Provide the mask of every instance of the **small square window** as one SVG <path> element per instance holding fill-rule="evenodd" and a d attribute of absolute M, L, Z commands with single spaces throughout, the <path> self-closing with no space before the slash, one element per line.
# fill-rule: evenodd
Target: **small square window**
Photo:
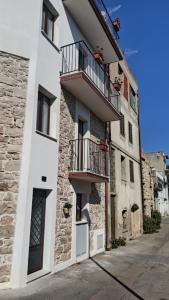
<path fill-rule="evenodd" d="M 38 101 L 37 118 L 37 124 L 36 129 L 41 132 L 47 135 L 49 135 L 50 127 L 50 107 L 51 103 L 50 99 L 41 92 L 39 90 L 38 95 Z"/>
<path fill-rule="evenodd" d="M 129 162 L 130 176 L 130 182 L 133 182 L 134 184 L 134 165 L 133 161 L 130 160 Z"/>

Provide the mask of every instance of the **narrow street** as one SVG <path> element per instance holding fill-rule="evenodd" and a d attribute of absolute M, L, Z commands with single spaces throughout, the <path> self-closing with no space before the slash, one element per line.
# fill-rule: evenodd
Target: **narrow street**
<path fill-rule="evenodd" d="M 169 217 L 164 219 L 160 233 L 156 233 L 151 235 L 143 235 L 140 239 L 131 241 L 125 247 L 121 247 L 105 254 L 98 255 L 92 259 L 87 260 L 82 263 L 73 266 L 61 272 L 55 274 L 46 278 L 45 277 L 31 283 L 25 288 L 13 291 L 7 290 L 0 291 L 0 299 L 15 299 L 56 300 L 54 299 L 63 300 L 95 300 L 112 299 L 116 300 L 120 299 L 129 300 L 136 299 L 157 300 L 165 300 L 169 299 L 169 286 L 168 282 L 169 266 Z"/>

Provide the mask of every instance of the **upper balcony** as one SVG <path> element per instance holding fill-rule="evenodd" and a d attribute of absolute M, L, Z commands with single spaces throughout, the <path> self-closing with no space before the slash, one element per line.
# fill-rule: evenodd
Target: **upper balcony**
<path fill-rule="evenodd" d="M 109 63 L 121 60 L 123 57 L 122 53 L 117 42 L 118 36 L 112 24 L 112 21 L 104 3 L 103 0 L 63 0 L 64 5 L 67 9 L 70 14 L 77 24 L 80 30 L 94 50 L 98 47 L 103 48 L 104 59 L 104 63 Z"/>
<path fill-rule="evenodd" d="M 108 76 L 102 65 L 96 61 L 96 58 L 85 43 L 86 42 L 81 41 L 76 43 L 65 46 L 61 48 L 62 52 L 62 65 L 61 80 L 61 84 L 80 101 L 92 111 L 100 119 L 105 122 L 108 121 L 115 121 L 121 119 L 120 108 L 120 100 L 119 93 L 114 89 L 113 85 Z"/>

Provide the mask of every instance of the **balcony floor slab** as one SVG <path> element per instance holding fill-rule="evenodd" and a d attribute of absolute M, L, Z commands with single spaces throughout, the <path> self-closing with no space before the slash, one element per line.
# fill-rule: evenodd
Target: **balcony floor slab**
<path fill-rule="evenodd" d="M 79 72 L 75 72 L 70 74 L 65 74 L 61 76 L 61 82 L 62 86 L 66 89 L 80 101 L 91 111 L 100 119 L 105 122 L 108 121 L 115 121 L 120 120 L 121 116 L 120 114 L 112 104 L 111 104 L 97 87 L 88 77 L 83 71 Z"/>
<path fill-rule="evenodd" d="M 96 183 L 107 182 L 109 181 L 109 177 L 101 175 L 95 174 L 91 172 L 79 171 L 74 172 L 72 171 L 73 172 L 69 172 L 69 179 L 82 180 L 87 182 Z"/>

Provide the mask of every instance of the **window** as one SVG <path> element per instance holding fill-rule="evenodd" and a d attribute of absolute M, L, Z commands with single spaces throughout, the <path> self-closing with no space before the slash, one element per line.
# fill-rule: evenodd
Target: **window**
<path fill-rule="evenodd" d="M 135 112 L 137 112 L 137 97 L 135 92 L 131 86 L 130 87 L 130 105 Z"/>
<path fill-rule="evenodd" d="M 126 179 L 126 161 L 124 156 L 121 156 L 121 179 Z"/>
<path fill-rule="evenodd" d="M 125 136 L 125 121 L 123 113 L 122 115 L 121 113 L 122 117 L 120 120 L 120 134 L 123 136 Z"/>
<path fill-rule="evenodd" d="M 49 135 L 50 125 L 50 99 L 41 92 L 39 90 L 38 95 L 38 101 L 37 118 L 37 124 L 36 129 L 41 132 L 47 135 Z"/>
<path fill-rule="evenodd" d="M 123 73 L 123 71 L 119 63 L 118 66 L 118 75 L 122 75 Z"/>
<path fill-rule="evenodd" d="M 55 40 L 54 39 L 54 23 L 56 19 L 56 15 L 51 12 L 46 4 L 43 4 L 43 8 L 42 25 L 42 29 L 46 34 L 51 41 Z"/>
<path fill-rule="evenodd" d="M 130 182 L 134 182 L 134 166 L 133 161 L 130 160 L 129 163 L 130 177 Z"/>
<path fill-rule="evenodd" d="M 79 194 L 78 192 L 76 199 L 76 220 L 77 222 L 82 220 L 82 194 Z"/>
<path fill-rule="evenodd" d="M 129 141 L 132 145 L 133 143 L 133 136 L 132 129 L 132 125 L 129 121 L 128 123 L 128 127 Z"/>

